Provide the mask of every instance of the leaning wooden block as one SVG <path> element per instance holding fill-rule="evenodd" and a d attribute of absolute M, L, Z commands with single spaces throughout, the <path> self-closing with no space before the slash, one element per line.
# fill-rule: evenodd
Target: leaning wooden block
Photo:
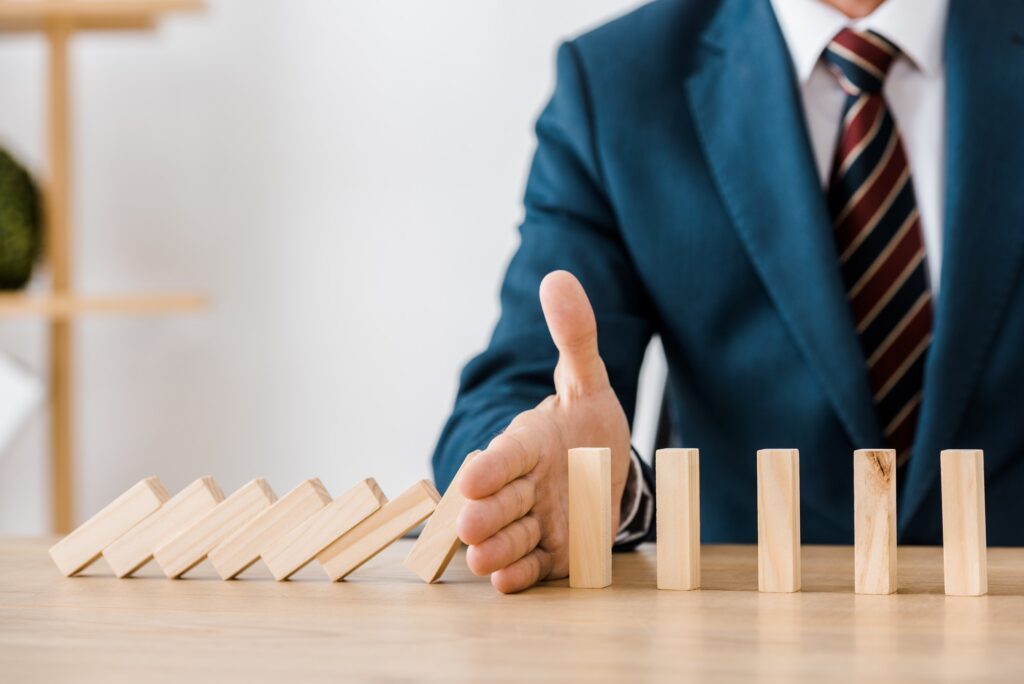
<path fill-rule="evenodd" d="M 163 544 L 155 550 L 154 556 L 168 578 L 178 578 L 203 561 L 214 547 L 224 539 L 276 501 L 276 495 L 262 478 L 258 478 L 245 485 L 220 503 L 194 524 Z"/>
<path fill-rule="evenodd" d="M 799 479 L 799 451 L 792 449 L 760 450 L 757 454 L 758 514 L 758 570 L 759 590 L 763 592 L 798 592 L 801 587 L 800 508 Z"/>
<path fill-rule="evenodd" d="M 79 572 L 99 558 L 104 548 L 159 509 L 170 497 L 157 477 L 150 477 L 137 483 L 49 549 L 49 554 L 61 572 L 67 576 L 71 576 Z"/>
<path fill-rule="evenodd" d="M 129 576 L 152 559 L 156 548 L 196 523 L 224 499 L 223 493 L 212 477 L 203 477 L 193 482 L 169 500 L 157 511 L 145 519 L 104 549 L 103 555 L 117 577 L 122 578 Z"/>
<path fill-rule="evenodd" d="M 854 451 L 855 580 L 855 592 L 863 594 L 891 594 L 897 590 L 897 535 L 896 486 L 896 452 L 890 449 L 866 449 Z"/>
<path fill-rule="evenodd" d="M 983 452 L 979 450 L 943 450 L 941 454 L 941 481 L 945 591 L 946 595 L 979 596 L 987 593 L 987 547 Z"/>
<path fill-rule="evenodd" d="M 657 585 L 658 589 L 683 590 L 692 590 L 700 587 L 700 518 L 699 495 L 699 449 L 661 449 L 656 452 L 656 505 L 658 538 L 656 547 L 657 555 Z"/>
<path fill-rule="evenodd" d="M 466 465 L 480 451 L 474 451 L 466 457 L 424 528 L 404 562 L 404 566 L 428 583 L 436 582 L 443 574 L 461 543 L 455 529 L 456 519 L 466 502 L 459 489 L 459 482 Z"/>
<path fill-rule="evenodd" d="M 375 480 L 369 478 L 361 482 L 300 524 L 289 533 L 271 543 L 261 556 L 277 581 L 285 580 L 311 561 L 326 547 L 384 505 L 387 501 Z"/>
<path fill-rule="evenodd" d="M 434 511 L 442 497 L 428 480 L 422 480 L 403 492 L 400 496 L 384 505 L 349 531 L 326 547 L 317 557 L 330 578 L 334 581 L 341 580 L 420 523 Z"/>
<path fill-rule="evenodd" d="M 304 481 L 211 550 L 207 557 L 223 580 L 232 579 L 253 564 L 270 545 L 331 502 L 331 497 L 318 478 Z"/>
<path fill-rule="evenodd" d="M 577 588 L 602 588 L 612 584 L 612 542 L 611 451 L 607 448 L 577 448 L 569 450 L 568 461 L 569 531 L 569 586 Z"/>

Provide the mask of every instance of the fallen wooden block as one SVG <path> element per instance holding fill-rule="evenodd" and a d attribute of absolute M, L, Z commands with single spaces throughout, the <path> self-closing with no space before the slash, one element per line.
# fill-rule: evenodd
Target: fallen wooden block
<path fill-rule="evenodd" d="M 862 594 L 891 594 L 897 590 L 897 528 L 896 487 L 897 465 L 895 451 L 890 449 L 866 449 L 854 451 L 854 511 L 855 533 L 855 592 Z"/>
<path fill-rule="evenodd" d="M 979 450 L 944 450 L 940 454 L 943 538 L 944 578 L 945 594 L 961 596 L 979 596 L 987 593 L 987 548 L 983 452 Z"/>
<path fill-rule="evenodd" d="M 153 555 L 168 578 L 178 578 L 203 561 L 211 550 L 224 539 L 276 501 L 276 495 L 262 478 L 257 478 L 244 486 L 221 502 L 190 527 L 184 530 L 156 549 Z"/>
<path fill-rule="evenodd" d="M 428 480 L 422 480 L 408 489 L 395 499 L 390 501 L 325 548 L 317 557 L 330 579 L 336 582 L 343 579 L 367 561 L 408 532 L 425 519 L 434 511 L 441 497 L 433 485 Z"/>
<path fill-rule="evenodd" d="M 612 584 L 612 568 L 611 451 L 607 448 L 575 448 L 568 451 L 569 534 L 569 586 L 576 588 L 602 588 Z"/>
<path fill-rule="evenodd" d="M 455 522 L 466 501 L 459 488 L 460 477 L 466 465 L 480 451 L 474 451 L 466 457 L 418 538 L 404 562 L 404 566 L 428 583 L 436 582 L 443 574 L 461 543 L 455 529 Z"/>
<path fill-rule="evenodd" d="M 758 583 L 760 592 L 797 592 L 801 587 L 800 509 L 799 476 L 799 451 L 792 449 L 771 449 L 757 451 L 758 519 Z"/>
<path fill-rule="evenodd" d="M 656 452 L 656 472 L 657 556 L 657 585 L 658 589 L 681 590 L 691 590 L 699 588 L 701 583 L 700 564 L 699 453 L 698 449 L 661 449 Z"/>
<path fill-rule="evenodd" d="M 367 478 L 301 523 L 288 534 L 270 543 L 261 556 L 277 580 L 284 581 L 311 561 L 326 547 L 384 505 L 387 501 L 374 479 Z"/>
<path fill-rule="evenodd" d="M 196 480 L 179 492 L 156 511 L 104 549 L 103 555 L 117 577 L 122 578 L 129 576 L 152 559 L 156 548 L 193 525 L 224 500 L 224 494 L 212 477 L 203 477 Z"/>
<path fill-rule="evenodd" d="M 105 548 L 157 510 L 169 499 L 169 495 L 157 477 L 149 477 L 137 483 L 49 549 L 49 554 L 61 572 L 68 577 L 79 572 L 99 558 Z"/>
<path fill-rule="evenodd" d="M 221 578 L 225 580 L 232 579 L 256 562 L 265 549 L 331 502 L 331 497 L 319 479 L 310 479 L 301 483 L 216 546 L 208 553 L 208 558 Z"/>

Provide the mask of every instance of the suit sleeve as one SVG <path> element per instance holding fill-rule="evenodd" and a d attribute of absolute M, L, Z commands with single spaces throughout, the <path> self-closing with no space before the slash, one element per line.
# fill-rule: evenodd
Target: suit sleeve
<path fill-rule="evenodd" d="M 558 357 L 543 317 L 538 298 L 539 283 L 547 273 L 559 269 L 569 270 L 581 281 L 595 309 L 601 354 L 618 397 L 632 423 L 640 364 L 653 331 L 648 301 L 620 233 L 601 168 L 585 74 L 575 45 L 567 42 L 558 50 L 556 90 L 536 124 L 537 146 L 525 192 L 525 217 L 520 229 L 521 243 L 507 270 L 501 290 L 501 315 L 487 348 L 464 367 L 452 415 L 443 430 L 433 457 L 434 476 L 443 492 L 467 453 L 485 447 L 519 412 L 533 407 L 554 391 L 553 373 Z"/>

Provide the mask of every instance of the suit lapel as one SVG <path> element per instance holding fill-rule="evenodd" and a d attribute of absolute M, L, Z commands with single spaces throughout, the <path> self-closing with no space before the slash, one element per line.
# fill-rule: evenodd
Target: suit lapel
<path fill-rule="evenodd" d="M 952 0 L 947 25 L 945 54 L 947 89 L 946 199 L 942 279 L 937 308 L 934 342 L 927 364 L 922 414 L 900 513 L 900 533 L 906 532 L 938 478 L 940 449 L 979 446 L 954 443 L 955 436 L 1019 276 L 1024 255 L 1024 199 L 1020 171 L 1024 153 L 1024 66 L 1024 5 L 997 0 Z M 990 461 L 1008 454 L 990 454 Z"/>
<path fill-rule="evenodd" d="M 797 343 L 823 387 L 855 447 L 870 447 L 882 443 L 881 432 L 872 402 L 863 357 L 842 284 L 828 210 L 811 151 L 789 54 L 768 1 L 726 0 L 705 32 L 701 55 L 685 85 L 697 130 L 714 179 L 749 256 Z"/>

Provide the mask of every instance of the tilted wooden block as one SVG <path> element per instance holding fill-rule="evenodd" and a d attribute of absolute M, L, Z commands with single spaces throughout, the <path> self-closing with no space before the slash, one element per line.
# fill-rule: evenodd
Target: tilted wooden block
<path fill-rule="evenodd" d="M 387 501 L 374 479 L 368 477 L 300 524 L 289 533 L 271 543 L 261 556 L 277 581 L 285 580 L 311 561 L 326 547 L 384 505 Z"/>
<path fill-rule="evenodd" d="M 661 449 L 656 452 L 656 461 L 657 565 L 657 585 L 658 589 L 683 590 L 692 590 L 700 587 L 700 517 L 699 494 L 699 449 Z"/>
<path fill-rule="evenodd" d="M 319 479 L 310 479 L 301 483 L 210 551 L 208 558 L 222 579 L 226 580 L 234 578 L 258 560 L 265 549 L 331 502 L 331 497 Z"/>
<path fill-rule="evenodd" d="M 855 592 L 863 594 L 891 594 L 897 590 L 897 530 L 896 485 L 897 467 L 895 451 L 890 449 L 863 449 L 854 451 L 855 578 Z"/>
<path fill-rule="evenodd" d="M 170 497 L 157 477 L 149 477 L 137 483 L 49 549 L 49 554 L 61 572 L 67 576 L 75 575 L 100 557 L 103 549 L 161 507 Z"/>
<path fill-rule="evenodd" d="M 576 448 L 569 450 L 568 459 L 569 531 L 569 586 L 577 588 L 602 588 L 612 584 L 612 549 L 613 535 L 611 527 L 612 516 L 611 483 L 611 451 L 607 448 Z"/>
<path fill-rule="evenodd" d="M 408 489 L 395 499 L 388 502 L 349 531 L 326 547 L 317 557 L 329 577 L 334 581 L 341 580 L 420 523 L 434 511 L 441 497 L 433 485 L 428 480 L 422 480 Z"/>
<path fill-rule="evenodd" d="M 474 451 L 466 457 L 424 528 L 404 562 L 404 566 L 428 583 L 436 582 L 443 574 L 461 543 L 455 529 L 456 520 L 466 501 L 459 489 L 460 478 L 468 462 L 480 452 Z"/>
<path fill-rule="evenodd" d="M 261 477 L 250 482 L 222 501 L 194 524 L 158 547 L 153 554 L 157 562 L 169 578 L 178 578 L 203 561 L 211 550 L 224 539 L 276 501 L 276 495 Z"/>
<path fill-rule="evenodd" d="M 798 592 L 801 587 L 800 510 L 799 475 L 799 451 L 792 449 L 769 450 L 758 450 L 757 457 L 758 512 L 758 570 L 759 592 Z"/>
<path fill-rule="evenodd" d="M 152 559 L 155 549 L 198 521 L 224 499 L 223 493 L 212 477 L 203 477 L 196 480 L 179 492 L 156 511 L 104 549 L 103 555 L 117 577 L 122 578 L 129 576 Z"/>
<path fill-rule="evenodd" d="M 968 596 L 979 596 L 987 593 L 987 546 L 983 452 L 979 450 L 945 450 L 940 453 L 945 593 L 949 595 Z"/>

